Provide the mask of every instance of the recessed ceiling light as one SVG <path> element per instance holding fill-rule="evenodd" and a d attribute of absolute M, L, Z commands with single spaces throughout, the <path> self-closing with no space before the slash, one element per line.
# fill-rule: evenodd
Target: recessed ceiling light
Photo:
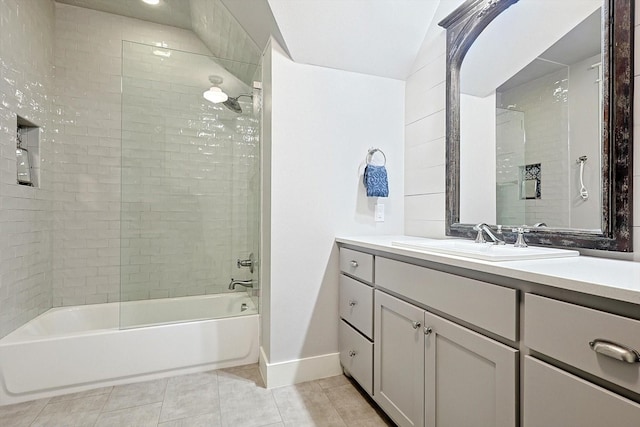
<path fill-rule="evenodd" d="M 159 4 L 160 0 L 142 0 L 143 2 L 151 5 L 155 5 Z"/>

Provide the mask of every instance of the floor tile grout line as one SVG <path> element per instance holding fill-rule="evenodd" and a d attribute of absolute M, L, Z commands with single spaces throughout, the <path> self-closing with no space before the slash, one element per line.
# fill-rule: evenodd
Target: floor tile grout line
<path fill-rule="evenodd" d="M 278 402 L 273 393 L 273 389 L 268 389 L 272 399 L 273 399 L 275 405 L 277 410 L 280 417 L 280 421 L 284 426 L 285 422 L 283 415 L 282 417 L 282 412 L 279 405 L 278 406 Z M 266 384 L 265 387 L 266 389 Z"/>
<path fill-rule="evenodd" d="M 97 415 L 95 422 L 94 420 L 93 426 L 96 427 L 100 419 L 102 414 L 104 413 L 104 409 L 111 397 L 115 388 L 115 386 L 112 386 L 108 394 L 108 396 L 99 412 L 98 413 L 98 417 Z"/>
<path fill-rule="evenodd" d="M 158 420 L 156 424 L 158 426 L 161 424 L 160 420 L 162 416 L 163 411 L 166 400 L 167 394 L 169 387 L 169 383 L 171 379 L 171 378 L 172 377 L 168 378 L 167 383 L 164 390 L 163 397 L 161 402 L 160 411 L 158 415 Z"/>
<path fill-rule="evenodd" d="M 50 402 L 51 398 L 48 398 L 46 404 L 42 406 L 42 408 L 38 412 L 33 419 L 29 424 L 29 426 L 33 426 L 33 425 L 37 420 L 40 415 L 41 415 L 45 408 Z"/>
<path fill-rule="evenodd" d="M 220 425 L 225 425 L 223 424 L 222 411 L 221 400 L 220 381 L 219 370 L 215 370 L 212 372 L 215 372 L 216 376 L 217 396 L 217 403 L 218 411 L 220 419 Z"/>

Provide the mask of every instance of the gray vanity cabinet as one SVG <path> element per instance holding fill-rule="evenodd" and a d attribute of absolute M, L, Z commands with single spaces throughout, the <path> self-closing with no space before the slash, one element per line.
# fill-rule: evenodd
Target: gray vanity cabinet
<path fill-rule="evenodd" d="M 340 249 L 340 266 L 341 270 L 338 307 L 340 318 L 338 334 L 339 342 L 339 354 L 340 362 L 345 373 L 355 379 L 369 395 L 373 394 L 373 337 L 373 288 L 371 284 L 373 277 L 373 267 L 374 257 L 369 254 L 347 249 Z"/>
<path fill-rule="evenodd" d="M 523 427 L 597 427 L 601 426 L 636 427 L 640 425 L 640 405 L 634 402 L 530 356 L 526 356 L 524 362 L 524 388 Z"/>
<path fill-rule="evenodd" d="M 424 426 L 424 337 L 422 325 L 424 314 L 424 310 L 380 291 L 375 291 L 374 330 L 374 400 L 399 426 Z"/>
<path fill-rule="evenodd" d="M 496 267 L 497 274 L 448 266 L 408 259 L 406 255 L 386 252 L 395 250 L 384 247 L 374 254 L 341 247 L 340 352 L 343 365 L 373 397 L 377 404 L 401 427 L 593 427 L 612 425 L 624 427 L 640 427 L 640 322 L 635 305 L 617 306 L 616 301 L 521 279 L 506 266 Z"/>
<path fill-rule="evenodd" d="M 486 427 L 513 427 L 517 425 L 517 396 L 516 383 L 518 356 L 518 351 L 426 311 L 424 316 L 425 348 L 425 427 L 463 426 Z"/>
<path fill-rule="evenodd" d="M 456 426 L 492 427 L 512 427 L 516 425 L 518 351 L 420 308 L 380 291 L 375 291 L 374 331 L 374 399 L 399 426 L 422 426 L 433 427 Z"/>

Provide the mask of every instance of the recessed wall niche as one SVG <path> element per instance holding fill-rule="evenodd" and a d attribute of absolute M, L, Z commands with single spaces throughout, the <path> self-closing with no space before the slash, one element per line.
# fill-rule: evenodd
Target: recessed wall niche
<path fill-rule="evenodd" d="M 16 132 L 16 154 L 17 176 L 17 184 L 35 187 L 39 187 L 40 183 L 40 127 L 33 123 L 17 115 Z"/>

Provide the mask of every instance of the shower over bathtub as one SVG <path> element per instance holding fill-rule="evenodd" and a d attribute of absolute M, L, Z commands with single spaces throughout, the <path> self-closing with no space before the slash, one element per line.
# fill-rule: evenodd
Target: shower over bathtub
<path fill-rule="evenodd" d="M 203 371 L 258 362 L 258 315 L 254 302 L 245 292 L 210 295 L 55 308 L 44 313 L 0 340 L 0 405 L 4 405 L 101 387 L 152 379 L 184 373 Z M 137 316 L 127 319 L 127 326 L 136 324 L 135 328 L 119 329 L 121 305 L 136 309 L 127 311 Z"/>

